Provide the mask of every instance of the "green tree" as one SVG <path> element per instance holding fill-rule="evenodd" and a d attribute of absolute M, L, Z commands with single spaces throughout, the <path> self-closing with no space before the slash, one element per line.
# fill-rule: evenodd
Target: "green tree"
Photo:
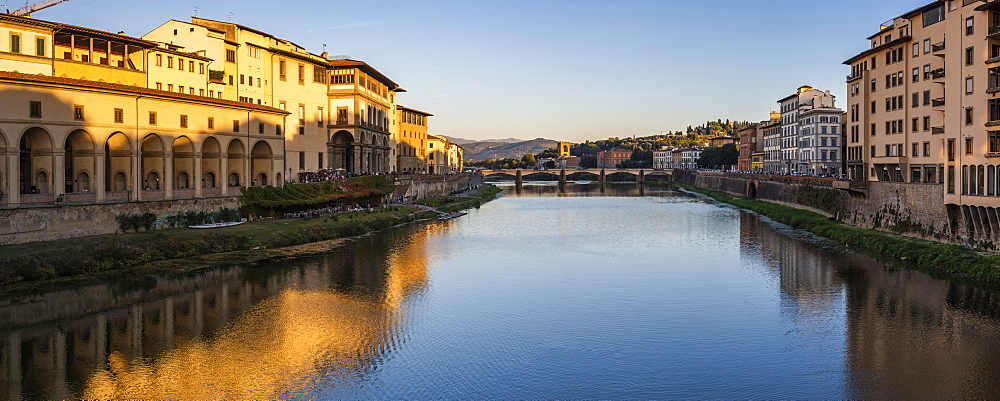
<path fill-rule="evenodd" d="M 537 160 L 534 154 L 528 153 L 523 156 L 521 160 L 525 165 L 529 166 L 533 166 L 537 165 Z"/>
<path fill-rule="evenodd" d="M 710 147 L 704 150 L 697 162 L 698 166 L 704 168 L 716 168 L 726 166 L 732 166 L 738 164 L 739 151 L 735 144 L 727 144 L 721 147 Z"/>

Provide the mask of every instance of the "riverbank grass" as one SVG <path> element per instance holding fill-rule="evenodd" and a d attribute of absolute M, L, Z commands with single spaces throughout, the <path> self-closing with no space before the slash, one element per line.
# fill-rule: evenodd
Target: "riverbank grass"
<path fill-rule="evenodd" d="M 797 229 L 802 229 L 837 241 L 876 257 L 884 257 L 911 262 L 922 269 L 991 284 L 1000 284 L 1000 256 L 981 254 L 970 248 L 898 236 L 875 230 L 855 228 L 843 224 L 832 218 L 813 212 L 768 202 L 737 197 L 724 192 L 707 190 L 683 184 L 675 184 L 685 189 L 711 197 L 717 201 L 730 204 L 740 208 L 750 210 Z"/>
<path fill-rule="evenodd" d="M 256 221 L 237 226 L 206 230 L 182 228 L 32 243 L 0 247 L 0 284 L 93 274 L 115 270 L 124 270 L 152 262 L 216 253 L 268 249 L 350 237 L 380 230 L 417 219 L 415 208 L 398 206 L 310 219 L 282 221 Z"/>

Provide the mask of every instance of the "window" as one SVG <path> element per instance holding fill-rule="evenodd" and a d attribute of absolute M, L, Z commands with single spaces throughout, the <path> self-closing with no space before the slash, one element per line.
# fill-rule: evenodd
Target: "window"
<path fill-rule="evenodd" d="M 286 110 L 286 102 L 284 101 L 279 101 L 279 106 L 278 108 L 282 110 Z"/>
<path fill-rule="evenodd" d="M 36 51 L 35 55 L 41 57 L 45 57 L 46 55 L 46 42 L 45 38 L 36 38 L 35 45 L 36 43 Z"/>
<path fill-rule="evenodd" d="M 318 167 L 319 169 L 323 169 L 324 167 L 324 154 L 323 152 L 319 152 L 318 155 Z"/>
<path fill-rule="evenodd" d="M 989 143 L 989 153 L 1000 153 L 1000 131 L 988 131 Z"/>
<path fill-rule="evenodd" d="M 970 107 L 965 109 L 965 114 L 964 112 L 965 118 L 965 124 L 968 125 L 972 125 L 973 123 L 973 108 Z"/>
<path fill-rule="evenodd" d="M 930 129 L 930 118 L 929 116 L 925 116 L 924 118 L 923 116 L 923 131 L 929 131 Z"/>
<path fill-rule="evenodd" d="M 930 92 L 929 90 L 923 92 L 923 105 L 930 105 L 931 102 L 930 97 Z"/>
<path fill-rule="evenodd" d="M 305 169 L 305 152 L 301 152 L 300 150 L 299 155 L 299 169 L 301 170 Z"/>
<path fill-rule="evenodd" d="M 930 52 L 931 48 L 931 44 L 930 39 L 925 39 L 923 42 L 923 51 L 925 54 Z"/>
<path fill-rule="evenodd" d="M 974 17 L 968 17 L 965 21 L 965 33 L 968 37 L 968 35 L 973 35 L 974 33 Z"/>
<path fill-rule="evenodd" d="M 21 53 L 21 36 L 18 34 L 11 34 L 10 39 L 10 53 Z"/>
<path fill-rule="evenodd" d="M 234 85 L 234 77 L 233 75 L 229 75 L 228 78 L 228 82 L 230 86 Z M 221 90 L 220 93 L 221 95 Z"/>
<path fill-rule="evenodd" d="M 157 125 L 157 113 L 155 112 L 149 112 L 149 125 L 153 126 Z"/>
<path fill-rule="evenodd" d="M 299 104 L 298 109 L 298 113 L 299 125 L 301 126 L 305 125 L 305 113 L 304 108 L 305 110 L 305 105 L 303 104 Z"/>
<path fill-rule="evenodd" d="M 84 106 L 82 105 L 74 105 L 74 120 L 76 120 L 80 121 L 84 120 Z"/>
<path fill-rule="evenodd" d="M 256 81 L 256 85 L 259 89 L 261 86 L 261 78 L 257 78 Z"/>
<path fill-rule="evenodd" d="M 913 118 L 912 121 L 911 132 L 917 132 L 919 129 L 919 119 L 917 118 Z"/>
<path fill-rule="evenodd" d="M 876 91 L 877 87 L 877 83 L 875 78 L 874 77 L 871 81 L 871 91 L 874 92 Z"/>
<path fill-rule="evenodd" d="M 239 120 L 233 120 L 233 128 L 232 132 L 240 132 L 240 124 Z"/>
<path fill-rule="evenodd" d="M 178 93 L 179 93 L 183 94 L 185 91 L 185 87 L 183 86 L 178 86 Z"/>
<path fill-rule="evenodd" d="M 120 108 L 115 108 L 114 111 L 114 122 L 117 123 L 124 123 L 124 110 Z"/>
<path fill-rule="evenodd" d="M 205 95 L 205 90 L 203 89 L 199 89 L 199 94 L 197 95 L 204 97 Z"/>
<path fill-rule="evenodd" d="M 161 54 L 157 54 L 155 58 L 155 65 L 159 67 L 162 67 L 163 63 L 163 58 Z"/>
<path fill-rule="evenodd" d="M 919 56 L 920 52 L 919 53 L 920 45 L 919 43 L 913 43 L 912 50 L 913 48 L 913 57 L 915 57 Z"/>
<path fill-rule="evenodd" d="M 42 118 L 42 103 L 39 101 L 29 101 L 29 114 L 30 118 Z"/>
<path fill-rule="evenodd" d="M 328 76 L 326 68 L 314 65 L 313 68 L 314 76 L 313 80 L 317 83 L 327 83 L 327 76 Z"/>
<path fill-rule="evenodd" d="M 265 126 L 265 125 L 263 122 L 259 122 L 258 125 L 258 133 L 262 135 L 264 134 Z"/>
<path fill-rule="evenodd" d="M 214 121 L 214 117 L 208 117 L 208 122 L 207 120 L 208 125 L 208 129 L 214 129 L 215 127 Z"/>
<path fill-rule="evenodd" d="M 226 52 L 226 61 L 235 63 L 236 61 L 236 51 L 231 49 L 227 49 Z"/>
<path fill-rule="evenodd" d="M 917 143 L 912 143 L 912 156 L 914 157 L 918 157 L 919 155 L 919 144 Z"/>
<path fill-rule="evenodd" d="M 973 65 L 974 63 L 974 47 L 970 47 L 965 50 L 965 64 L 968 65 Z"/>
<path fill-rule="evenodd" d="M 244 85 L 245 83 L 245 76 L 244 74 L 240 74 L 240 85 Z"/>
<path fill-rule="evenodd" d="M 188 116 L 186 115 L 180 115 L 180 127 L 183 128 L 188 128 Z"/>
<path fill-rule="evenodd" d="M 989 113 L 989 121 L 1000 121 L 1000 99 L 988 99 Z"/>
<path fill-rule="evenodd" d="M 248 55 L 253 58 L 258 58 L 258 60 L 261 56 L 261 54 L 260 49 L 254 46 L 248 46 Z"/>
<path fill-rule="evenodd" d="M 286 81 L 287 77 L 287 70 L 286 61 L 284 60 L 279 60 L 279 79 L 282 81 Z"/>
<path fill-rule="evenodd" d="M 303 64 L 299 64 L 297 72 L 298 72 L 298 82 L 301 86 L 305 84 L 305 68 Z"/>
<path fill-rule="evenodd" d="M 965 81 L 965 93 L 968 94 L 972 94 L 974 90 L 974 86 L 973 84 L 974 82 L 972 77 L 967 77 Z"/>
<path fill-rule="evenodd" d="M 282 130 L 282 126 L 279 124 L 277 124 L 276 127 L 276 135 L 278 136 L 282 136 L 283 134 Z"/>
<path fill-rule="evenodd" d="M 923 79 L 926 80 L 930 79 L 931 73 L 930 66 L 929 64 L 923 66 Z"/>
<path fill-rule="evenodd" d="M 199 74 L 205 74 L 205 64 L 203 63 L 199 63 Z"/>
<path fill-rule="evenodd" d="M 190 61 L 189 59 L 188 64 L 188 71 L 193 73 L 195 70 L 195 65 L 194 61 Z"/>
<path fill-rule="evenodd" d="M 167 59 L 167 68 L 173 68 L 173 58 L 172 56 L 168 56 Z"/>
<path fill-rule="evenodd" d="M 912 82 L 919 82 L 920 76 L 919 68 L 913 68 L 912 71 Z"/>
<path fill-rule="evenodd" d="M 918 107 L 920 102 L 919 101 L 920 98 L 919 93 L 915 92 L 911 94 L 911 107 Z"/>
<path fill-rule="evenodd" d="M 944 20 L 945 19 L 944 6 L 940 4 L 940 6 L 935 7 L 928 10 L 923 13 L 923 26 L 926 27 L 935 24 Z"/>
<path fill-rule="evenodd" d="M 181 58 L 178 58 L 178 70 L 180 71 L 184 71 L 185 67 L 185 60 Z"/>
<path fill-rule="evenodd" d="M 968 155 L 972 155 L 973 153 L 973 138 L 965 138 L 965 154 Z"/>
<path fill-rule="evenodd" d="M 320 106 L 317 111 L 317 126 L 319 127 L 323 127 L 324 113 L 324 109 Z"/>
<path fill-rule="evenodd" d="M 953 139 L 949 139 L 948 142 L 947 146 L 948 156 L 948 161 L 950 162 L 954 162 L 956 158 L 956 147 L 955 140 Z"/>
<path fill-rule="evenodd" d="M 924 142 L 923 145 L 923 156 L 925 157 L 929 157 L 930 155 L 930 142 Z"/>

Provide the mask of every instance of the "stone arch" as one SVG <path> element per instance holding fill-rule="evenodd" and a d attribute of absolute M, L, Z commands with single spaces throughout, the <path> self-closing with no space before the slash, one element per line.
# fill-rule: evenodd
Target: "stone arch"
<path fill-rule="evenodd" d="M 227 164 L 227 185 L 230 187 L 239 187 L 244 185 L 243 180 L 246 175 L 244 161 L 246 157 L 246 153 L 245 148 L 241 140 L 237 139 L 233 139 L 227 147 L 227 153 L 228 159 Z"/>
<path fill-rule="evenodd" d="M 343 169 L 349 172 L 354 172 L 355 159 L 354 144 L 357 141 L 353 134 L 345 130 L 342 130 L 335 133 L 331 136 L 329 153 L 332 155 L 332 160 L 331 167 L 335 169 Z"/>
<path fill-rule="evenodd" d="M 746 197 L 750 199 L 756 199 L 758 190 L 757 187 L 757 183 L 753 181 L 749 181 L 747 184 Z"/>
<path fill-rule="evenodd" d="M 257 142 L 254 146 L 251 152 L 251 165 L 252 173 L 255 179 L 254 185 L 259 186 L 264 186 L 269 185 L 268 178 L 273 170 L 273 153 L 270 146 L 267 142 L 262 140 Z"/>
<path fill-rule="evenodd" d="M 79 178 L 83 172 L 92 172 L 96 170 L 96 144 L 91 134 L 83 129 L 78 129 L 71 132 L 66 138 L 63 149 L 65 153 L 64 162 L 65 175 L 64 176 L 64 192 L 67 193 L 90 191 L 89 173 L 87 175 L 87 182 L 81 183 Z"/>
<path fill-rule="evenodd" d="M 215 188 L 219 187 L 219 174 L 223 171 L 222 164 L 222 157 L 221 146 L 218 140 L 211 136 L 206 138 L 202 144 L 201 150 L 202 156 L 203 188 Z"/>
<path fill-rule="evenodd" d="M 186 190 L 192 188 L 190 172 L 194 172 L 195 154 L 194 143 L 186 136 L 180 136 L 173 141 L 172 148 L 172 152 L 174 184 L 174 189 Z"/>
<path fill-rule="evenodd" d="M 115 132 L 105 141 L 105 158 L 104 162 L 105 180 L 105 190 L 109 192 L 122 192 L 130 190 L 129 180 L 132 175 L 132 144 L 127 135 L 121 132 Z"/>
<path fill-rule="evenodd" d="M 162 190 L 161 180 L 163 179 L 161 172 L 164 172 L 165 148 L 162 138 L 156 134 L 149 134 L 142 139 L 140 151 L 141 153 L 141 169 L 143 180 L 142 186 L 143 190 L 157 191 Z"/>
<path fill-rule="evenodd" d="M 276 173 L 275 178 L 275 185 L 278 186 L 283 185 L 282 177 L 281 173 Z"/>
<path fill-rule="evenodd" d="M 24 131 L 20 138 L 18 148 L 20 155 L 19 165 L 20 193 L 25 194 L 49 194 L 51 189 L 50 180 L 51 176 L 48 172 L 54 170 L 54 153 L 52 136 L 45 129 L 38 127 L 31 127 Z M 45 182 L 38 182 L 38 178 L 44 178 Z M 46 174 L 38 174 L 43 171 Z"/>

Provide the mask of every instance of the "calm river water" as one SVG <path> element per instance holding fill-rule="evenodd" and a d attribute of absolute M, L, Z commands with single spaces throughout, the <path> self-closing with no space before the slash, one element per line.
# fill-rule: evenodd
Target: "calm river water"
<path fill-rule="evenodd" d="M 288 262 L 207 268 L 197 272 L 81 285 L 0 302 L 0 399 L 116 398 L 235 399 L 610 399 L 877 398 L 982 399 L 1000 397 L 1000 293 L 934 279 L 922 273 L 897 269 L 816 238 L 664 186 L 595 185 L 527 186 L 456 220 L 406 227 L 359 239 L 351 246 L 325 255 Z"/>

